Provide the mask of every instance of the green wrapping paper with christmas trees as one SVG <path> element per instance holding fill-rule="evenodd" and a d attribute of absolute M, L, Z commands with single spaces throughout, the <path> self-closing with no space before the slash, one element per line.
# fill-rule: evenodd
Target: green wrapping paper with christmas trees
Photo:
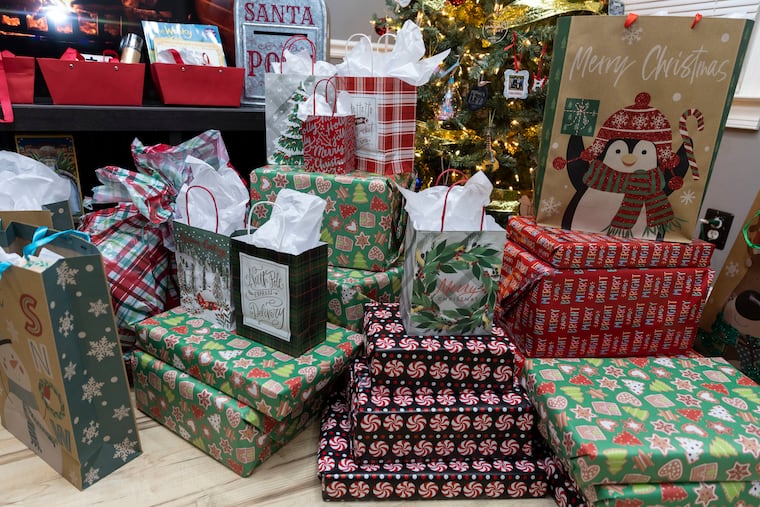
<path fill-rule="evenodd" d="M 265 416 L 221 392 L 143 351 L 137 350 L 132 359 L 135 381 L 135 397 L 139 409 L 241 476 L 248 476 L 254 469 L 298 434 L 319 412 L 324 392 L 313 397 L 280 421 Z"/>
<path fill-rule="evenodd" d="M 249 406 L 261 414 L 277 420 L 283 419 L 325 388 L 342 373 L 363 344 L 363 335 L 327 323 L 327 339 L 299 357 L 293 357 L 215 326 L 178 308 L 144 320 L 135 325 L 140 349 Z"/>
<path fill-rule="evenodd" d="M 370 302 L 395 303 L 399 300 L 403 271 L 403 266 L 399 265 L 382 272 L 376 272 L 328 266 L 328 278 L 327 282 L 328 300 L 328 306 L 327 315 L 328 321 L 338 326 L 361 332 L 364 315 L 364 304 Z"/>
<path fill-rule="evenodd" d="M 392 266 L 398 257 L 404 235 L 404 225 L 401 202 L 402 198 L 396 186 L 409 187 L 413 181 L 412 174 L 402 174 L 387 176 L 357 171 L 343 175 L 312 173 L 294 167 L 267 165 L 251 172 L 250 177 L 251 202 L 253 207 L 252 227 L 258 227 L 267 221 L 272 207 L 256 203 L 263 200 L 274 201 L 280 190 L 286 188 L 317 195 L 327 201 L 322 229 L 321 238 L 328 246 L 328 263 L 335 266 L 374 271 L 384 271 Z"/>
<path fill-rule="evenodd" d="M 760 387 L 721 358 L 707 358 L 695 354 L 688 356 L 627 358 L 623 359 L 528 359 L 523 372 L 528 393 L 539 415 L 539 428 L 586 498 L 593 502 L 604 491 L 600 486 L 616 485 L 613 493 L 618 494 L 620 485 L 679 483 L 685 488 L 697 488 L 697 483 L 724 483 L 760 481 L 760 437 Z M 740 492 L 732 491 L 725 498 L 732 502 Z M 751 487 L 742 489 L 750 494 Z M 719 488 L 732 488 L 721 484 Z"/>

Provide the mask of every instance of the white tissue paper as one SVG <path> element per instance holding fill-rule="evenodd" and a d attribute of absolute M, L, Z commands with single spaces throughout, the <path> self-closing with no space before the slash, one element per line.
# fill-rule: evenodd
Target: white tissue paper
<path fill-rule="evenodd" d="M 286 49 L 283 53 L 283 60 L 281 65 L 273 64 L 269 72 L 276 73 L 289 74 L 312 75 L 329 77 L 335 75 L 337 71 L 336 66 L 324 61 L 317 61 L 312 65 L 312 61 L 311 54 L 307 51 L 292 52 Z"/>
<path fill-rule="evenodd" d="M 299 103 L 297 113 L 298 118 L 303 122 L 310 116 L 346 116 L 352 114 L 351 106 L 352 102 L 351 94 L 344 91 L 339 92 L 335 104 L 327 100 L 324 93 L 320 93 L 317 91 L 310 96 L 306 101 Z M 331 93 L 328 97 L 335 97 Z M 333 112 L 333 104 L 335 107 Z"/>
<path fill-rule="evenodd" d="M 16 266 L 22 265 L 24 261 L 23 257 L 15 253 L 11 252 L 7 252 L 0 246 L 0 264 L 7 262 L 13 265 L 18 265 Z"/>
<path fill-rule="evenodd" d="M 446 198 L 449 186 L 436 186 L 417 192 L 399 187 L 399 189 L 406 200 L 405 209 L 417 230 L 434 231 L 441 231 L 444 202 L 446 203 L 446 212 L 443 218 L 443 231 L 496 231 L 503 230 L 491 215 L 484 215 L 483 208 L 489 204 L 493 186 L 485 174 L 477 170 L 474 175 L 463 185 L 454 185 Z M 483 224 L 481 230 L 481 220 Z"/>
<path fill-rule="evenodd" d="M 225 165 L 217 170 L 205 162 L 189 155 L 185 161 L 190 169 L 192 175 L 189 181 L 181 187 L 176 201 L 175 220 L 188 225 L 227 236 L 245 226 L 246 210 L 250 197 L 245 185 L 235 170 Z M 214 201 L 210 198 L 209 192 L 213 195 Z"/>
<path fill-rule="evenodd" d="M 47 204 L 64 201 L 69 201 L 72 192 L 70 183 L 67 179 L 56 174 L 54 170 L 41 162 L 14 152 L 0 151 L 0 203 L 0 210 L 12 211 L 43 210 L 43 204 Z"/>
<path fill-rule="evenodd" d="M 277 196 L 269 220 L 255 231 L 235 238 L 255 246 L 294 255 L 298 255 L 322 244 L 320 240 L 322 222 L 326 201 L 317 196 L 288 189 L 282 189 Z"/>
<path fill-rule="evenodd" d="M 386 53 L 374 52 L 367 37 L 360 39 L 344 58 L 344 62 L 336 66 L 338 75 L 345 76 L 361 76 L 394 77 L 400 79 L 413 86 L 420 86 L 428 82 L 433 73 L 450 53 L 450 48 L 431 57 L 423 59 L 426 51 L 420 27 L 408 19 L 396 35 L 396 40 L 392 50 Z"/>

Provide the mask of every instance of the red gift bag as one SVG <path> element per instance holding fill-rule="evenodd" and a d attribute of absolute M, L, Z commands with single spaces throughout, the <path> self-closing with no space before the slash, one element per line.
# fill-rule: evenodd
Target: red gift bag
<path fill-rule="evenodd" d="M 35 62 L 34 57 L 17 57 L 9 51 L 5 50 L 0 53 L 0 107 L 2 111 L 2 117 L 0 123 L 13 123 L 14 115 L 12 107 L 12 103 L 33 103 Z"/>
<path fill-rule="evenodd" d="M 316 106 L 317 90 L 320 83 L 325 82 L 325 99 L 329 105 L 330 101 L 328 94 L 328 84 L 335 85 L 332 79 L 322 79 L 316 83 L 314 91 L 314 114 L 307 117 L 302 124 L 301 131 L 303 139 L 304 159 L 304 167 L 306 171 L 334 174 L 345 174 L 356 169 L 356 156 L 355 115 L 336 115 L 337 101 L 337 91 L 333 94 L 332 107 L 332 116 L 316 115 Z"/>

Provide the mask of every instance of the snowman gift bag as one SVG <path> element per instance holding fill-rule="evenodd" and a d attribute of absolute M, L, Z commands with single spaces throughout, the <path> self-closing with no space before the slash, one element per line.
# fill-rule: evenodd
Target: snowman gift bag
<path fill-rule="evenodd" d="M 711 170 L 714 163 L 753 24 L 749 20 L 720 18 L 648 17 L 631 14 L 627 18 L 586 16 L 559 18 L 555 40 L 536 180 L 536 219 L 540 225 L 625 237 L 680 242 L 691 242 Z"/>
<path fill-rule="evenodd" d="M 125 368 L 120 351 L 117 331 L 102 259 L 98 249 L 86 239 L 86 234 L 72 230 L 56 232 L 17 223 L 9 223 L 0 232 L 0 415 L 4 427 L 60 474 L 78 488 L 84 489 L 138 456 L 141 452 Z"/>

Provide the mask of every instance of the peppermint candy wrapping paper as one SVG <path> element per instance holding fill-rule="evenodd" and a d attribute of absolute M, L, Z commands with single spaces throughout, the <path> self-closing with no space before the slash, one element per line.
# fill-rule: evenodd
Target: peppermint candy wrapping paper
<path fill-rule="evenodd" d="M 527 357 L 618 357 L 681 353 L 690 349 L 696 337 L 699 320 L 713 274 L 710 268 L 684 268 L 556 269 L 514 242 L 506 242 L 499 286 L 496 322 L 502 326 Z"/>
<path fill-rule="evenodd" d="M 354 460 L 351 445 L 351 423 L 348 403 L 342 396 L 336 395 L 327 402 L 322 418 L 318 457 L 318 476 L 321 482 L 323 499 L 328 501 L 335 500 L 361 500 L 468 499 L 545 497 L 548 489 L 543 460 L 535 457 L 527 458 L 464 461 L 456 460 L 422 463 L 396 464 L 392 463 L 360 465 Z"/>
<path fill-rule="evenodd" d="M 366 271 L 332 266 L 328 266 L 327 293 L 327 317 L 328 321 L 338 326 L 361 332 L 364 315 L 364 304 L 371 302 L 382 302 L 391 303 L 398 302 L 403 271 L 403 266 L 398 265 L 381 272 Z"/>
<path fill-rule="evenodd" d="M 518 376 L 524 362 L 524 357 L 498 326 L 492 327 L 491 334 L 482 336 L 417 336 L 407 334 L 402 323 L 398 304 L 380 303 L 367 303 L 365 307 L 364 329 L 367 337 L 366 355 L 371 372 L 373 385 L 402 386 L 424 386 L 434 388 L 449 387 L 455 390 L 468 389 L 479 391 L 486 389 L 505 392 L 512 389 L 514 376 Z"/>
<path fill-rule="evenodd" d="M 480 393 L 467 389 L 457 392 L 450 388 L 433 389 L 426 387 L 411 388 L 406 386 L 392 388 L 382 385 L 373 385 L 368 366 L 360 358 L 352 365 L 349 400 L 352 423 L 352 446 L 355 460 L 360 463 L 389 463 L 426 462 L 446 460 L 511 459 L 526 458 L 534 455 L 533 442 L 536 435 L 532 405 L 525 392 L 516 382 L 508 392 L 485 391 Z"/>
<path fill-rule="evenodd" d="M 161 360 L 253 408 L 259 413 L 280 421 L 324 389 L 344 372 L 363 344 L 363 335 L 327 323 L 327 336 L 324 342 L 298 357 L 293 357 L 224 330 L 186 312 L 181 307 L 138 322 L 136 326 L 139 347 L 153 356 Z"/>
<path fill-rule="evenodd" d="M 254 210 L 251 226 L 255 228 L 266 222 L 271 212 L 271 206 L 254 204 L 264 199 L 274 201 L 280 190 L 286 188 L 317 195 L 327 201 L 323 222 L 321 238 L 328 246 L 328 264 L 335 266 L 374 271 L 384 271 L 393 266 L 400 252 L 405 230 L 405 221 L 402 214 L 401 197 L 397 186 L 409 187 L 413 182 L 412 174 L 386 176 L 358 171 L 344 175 L 319 174 L 305 171 L 295 167 L 267 165 L 250 172 L 250 186 L 251 200 Z"/>
<path fill-rule="evenodd" d="M 279 421 L 263 415 L 246 405 L 143 351 L 137 350 L 131 360 L 135 381 L 135 398 L 139 409 L 149 416 L 239 475 L 246 477 L 257 467 L 299 433 L 319 414 L 325 394 L 320 392 Z"/>
<path fill-rule="evenodd" d="M 760 387 L 721 358 L 706 358 L 693 353 L 689 356 L 627 358 L 543 359 L 528 359 L 523 373 L 525 386 L 539 416 L 538 428 L 582 491 L 589 497 L 588 488 L 605 484 L 631 484 L 743 482 L 760 480 L 760 470 L 756 465 L 760 456 Z"/>

